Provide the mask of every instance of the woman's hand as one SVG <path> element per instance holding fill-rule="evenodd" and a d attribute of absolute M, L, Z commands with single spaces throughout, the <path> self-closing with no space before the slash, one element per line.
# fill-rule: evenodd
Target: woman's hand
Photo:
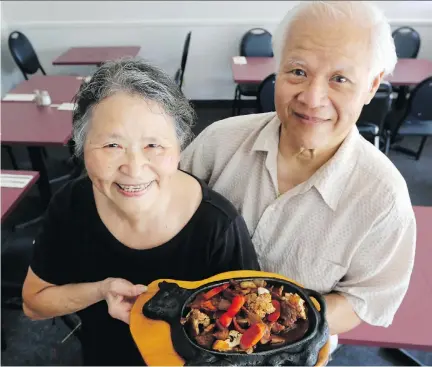
<path fill-rule="evenodd" d="M 100 289 L 103 299 L 105 299 L 108 305 L 108 313 L 114 318 L 129 324 L 130 316 L 130 312 L 136 299 L 139 295 L 147 290 L 147 287 L 143 285 L 135 285 L 125 279 L 117 278 L 108 278 L 101 282 Z"/>

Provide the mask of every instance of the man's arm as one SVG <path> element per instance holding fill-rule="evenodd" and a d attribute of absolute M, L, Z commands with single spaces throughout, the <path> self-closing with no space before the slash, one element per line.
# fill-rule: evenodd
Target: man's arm
<path fill-rule="evenodd" d="M 327 320 L 329 327 L 330 331 L 330 335 L 338 334 L 350 331 L 361 323 L 361 320 L 355 312 L 352 306 L 349 302 L 344 296 L 337 293 L 331 293 L 324 296 L 327 306 Z"/>
<path fill-rule="evenodd" d="M 399 202 L 387 209 L 365 235 L 364 239 L 354 254 L 346 274 L 335 286 L 332 293 L 326 297 L 329 304 L 328 319 L 332 333 L 338 333 L 347 331 L 358 325 L 356 317 L 370 325 L 388 327 L 392 322 L 393 318 L 405 295 L 409 285 L 414 262 L 416 235 L 416 227 L 414 214 L 410 203 Z"/>

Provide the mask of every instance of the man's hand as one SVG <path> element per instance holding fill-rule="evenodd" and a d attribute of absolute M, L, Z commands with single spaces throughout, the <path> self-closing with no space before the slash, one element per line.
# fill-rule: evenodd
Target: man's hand
<path fill-rule="evenodd" d="M 130 319 L 130 312 L 135 301 L 139 295 L 147 290 L 147 287 L 143 285 L 135 285 L 125 279 L 117 278 L 108 278 L 100 283 L 100 290 L 102 298 L 105 299 L 108 305 L 108 311 L 111 316 L 128 324 Z"/>

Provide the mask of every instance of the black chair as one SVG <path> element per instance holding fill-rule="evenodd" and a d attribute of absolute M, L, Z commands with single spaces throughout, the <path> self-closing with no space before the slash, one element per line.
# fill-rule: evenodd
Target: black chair
<path fill-rule="evenodd" d="M 419 136 L 422 138 L 418 150 L 414 151 L 400 146 L 394 148 L 394 149 L 415 157 L 417 161 L 420 157 L 424 146 L 428 137 L 432 135 L 432 77 L 429 77 L 416 86 L 412 92 L 408 101 L 408 107 L 403 117 L 398 123 L 391 127 L 386 132 L 386 142 L 385 149 L 388 153 L 391 144 L 395 142 L 397 136 Z"/>
<path fill-rule="evenodd" d="M 357 122 L 357 127 L 361 135 L 368 139 L 373 139 L 375 146 L 380 150 L 380 137 L 384 130 L 384 126 L 386 118 L 391 107 L 392 86 L 389 82 L 384 81 L 380 85 L 375 95 L 369 104 L 364 106 Z"/>
<path fill-rule="evenodd" d="M 27 272 L 33 253 L 33 239 L 27 235 L 22 236 L 20 235 L 7 246 L 4 242 L 2 246 L 6 247 L 4 251 L 2 249 L 1 260 L 1 303 L 2 311 L 5 309 L 18 310 L 22 310 L 22 289 Z M 80 335 L 78 331 L 80 325 L 72 315 L 66 315 L 61 317 L 62 321 L 66 324 L 67 327 L 74 331 L 75 334 L 79 339 Z M 7 349 L 7 344 L 4 329 L 2 323 L 2 350 Z M 55 323 L 55 319 L 53 319 L 53 324 Z"/>
<path fill-rule="evenodd" d="M 46 73 L 42 66 L 34 49 L 32 45 L 26 36 L 22 33 L 18 31 L 13 31 L 9 36 L 8 43 L 11 54 L 18 67 L 22 73 L 25 79 L 28 80 L 28 76 L 36 73 L 40 69 L 43 74 L 46 75 Z M 8 149 L 8 153 L 14 166 L 16 166 L 16 162 L 11 149 Z M 47 152 L 45 148 L 43 151 L 44 156 L 47 157 Z"/>
<path fill-rule="evenodd" d="M 32 45 L 26 36 L 22 33 L 18 31 L 13 31 L 9 36 L 8 43 L 10 51 L 14 60 L 21 71 L 25 79 L 28 80 L 28 74 L 34 74 L 40 69 L 43 74 L 46 75 L 44 70 Z"/>
<path fill-rule="evenodd" d="M 420 47 L 421 42 L 419 33 L 411 27 L 404 26 L 399 28 L 395 30 L 392 34 L 394 40 L 397 56 L 399 58 L 416 58 L 418 54 Z"/>
<path fill-rule="evenodd" d="M 180 68 L 177 71 L 174 78 L 176 82 L 180 89 L 182 89 L 183 82 L 185 69 L 189 51 L 190 42 L 191 36 L 191 32 L 188 32 L 188 33 L 185 40 L 181 62 Z"/>
<path fill-rule="evenodd" d="M 276 75 L 274 72 L 264 79 L 260 84 L 258 88 L 257 100 L 258 108 L 258 113 L 262 113 L 275 111 L 275 103 L 274 99 L 275 95 L 275 89 Z"/>
<path fill-rule="evenodd" d="M 14 170 L 18 170 L 19 168 L 17 162 L 13 153 L 12 147 L 11 146 L 1 145 L 1 147 L 5 149 L 10 159 L 11 164 Z"/>
<path fill-rule="evenodd" d="M 398 58 L 417 58 L 421 43 L 420 36 L 418 32 L 412 28 L 407 26 L 405 26 L 397 29 L 392 33 Z M 398 93 L 398 98 L 395 104 L 395 108 L 400 110 L 406 107 L 406 101 L 410 88 L 405 86 L 394 87 L 394 91 Z"/>
<path fill-rule="evenodd" d="M 245 34 L 242 38 L 240 45 L 240 56 L 249 57 L 273 57 L 272 43 L 271 45 L 272 35 L 268 31 L 262 28 L 254 28 L 245 33 Z M 257 97 L 259 84 L 237 84 L 235 91 L 232 114 L 237 116 L 240 112 L 241 108 L 241 96 L 253 97 Z"/>

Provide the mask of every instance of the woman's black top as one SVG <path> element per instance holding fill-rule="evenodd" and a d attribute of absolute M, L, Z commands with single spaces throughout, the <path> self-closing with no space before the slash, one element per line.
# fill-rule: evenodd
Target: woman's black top
<path fill-rule="evenodd" d="M 42 229 L 35 242 L 34 254 L 31 267 L 35 274 L 45 281 L 57 285 L 100 281 L 110 277 L 124 278 L 135 284 L 148 284 L 157 279 L 164 278 L 193 281 L 200 280 L 225 271 L 246 269 L 259 270 L 257 258 L 246 226 L 243 219 L 229 201 L 211 189 L 202 181 L 196 178 L 202 189 L 202 201 L 192 218 L 178 234 L 166 243 L 154 248 L 143 250 L 132 249 L 124 245 L 113 236 L 100 219 L 96 208 L 92 185 L 89 177 L 82 177 L 68 183 L 53 196 L 44 220 Z M 114 319 L 108 314 L 107 303 L 103 301 L 78 312 L 82 322 L 81 339 L 84 365 L 143 365 L 144 363 L 130 335 L 129 326 L 121 321 Z"/>

